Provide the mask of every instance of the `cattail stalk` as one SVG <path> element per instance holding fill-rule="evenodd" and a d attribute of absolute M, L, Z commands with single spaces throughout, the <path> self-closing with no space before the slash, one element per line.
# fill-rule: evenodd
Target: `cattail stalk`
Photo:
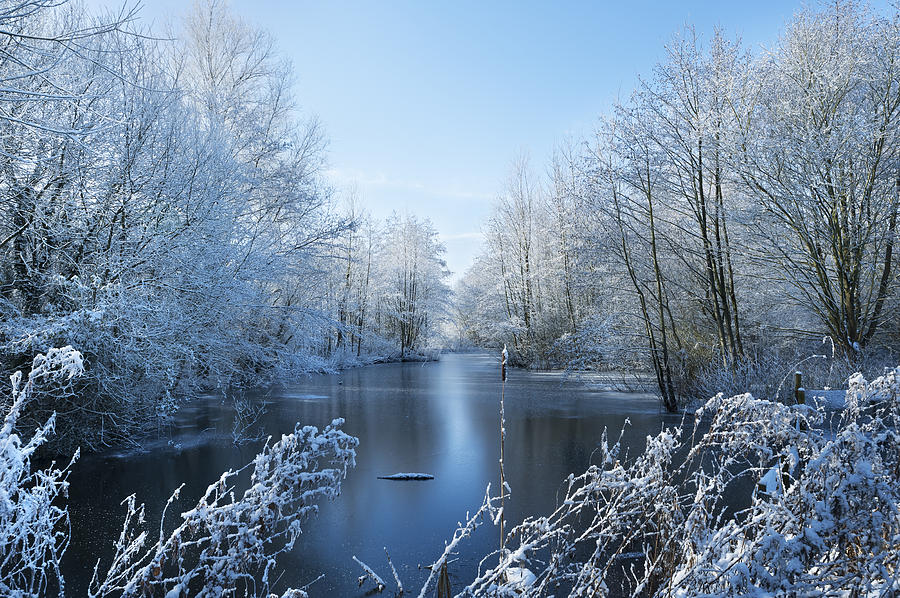
<path fill-rule="evenodd" d="M 505 519 L 504 507 L 507 485 L 505 480 L 504 463 L 505 427 L 505 409 L 504 398 L 507 373 L 506 366 L 507 368 L 508 352 L 505 344 L 501 356 L 501 386 L 500 409 L 500 451 L 499 464 L 501 503 L 499 521 L 500 543 L 500 556 L 501 564 L 504 557 L 505 539 L 505 531 L 504 527 Z"/>

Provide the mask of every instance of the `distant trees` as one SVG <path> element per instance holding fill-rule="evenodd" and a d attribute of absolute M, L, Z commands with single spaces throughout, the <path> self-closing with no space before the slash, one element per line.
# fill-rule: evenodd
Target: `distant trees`
<path fill-rule="evenodd" d="M 897 62 L 900 34 L 898 14 L 879 16 L 856 4 L 842 3 L 817 11 L 800 12 L 772 51 L 755 59 L 719 31 L 705 44 L 691 28 L 667 45 L 665 58 L 626 101 L 617 106 L 580 150 L 559 152 L 545 177 L 534 177 L 519 163 L 485 230 L 486 248 L 460 286 L 469 338 L 482 344 L 510 344 L 524 364 L 611 367 L 640 358 L 653 370 L 665 407 L 675 410 L 678 396 L 698 390 L 698 380 L 714 370 L 734 379 L 736 387 L 746 386 L 742 371 L 779 347 L 795 352 L 807 339 L 830 337 L 844 356 L 856 361 L 865 349 L 889 348 L 899 330 L 889 324 L 899 305 L 894 251 L 900 186 L 898 123 L 900 96 Z M 502 323 L 488 324 L 498 312 L 505 312 Z"/>
<path fill-rule="evenodd" d="M 361 359 L 392 354 L 402 357 L 422 350 L 437 338 L 441 323 L 448 318 L 450 291 L 445 281 L 450 274 L 443 259 L 444 248 L 431 221 L 408 214 L 394 214 L 383 222 L 377 222 L 360 207 L 352 195 L 344 214 L 356 224 L 344 231 L 337 249 L 339 268 L 333 270 L 328 285 L 330 298 L 322 308 L 335 313 L 336 323 L 326 336 L 326 345 L 341 354 L 350 353 Z"/>
<path fill-rule="evenodd" d="M 445 251 L 430 220 L 420 220 L 409 214 L 402 216 L 395 215 L 386 222 L 383 250 L 379 260 L 384 287 L 379 297 L 377 320 L 386 336 L 399 342 L 400 355 L 404 356 L 408 351 L 420 348 L 422 344 L 435 329 L 444 312 L 449 290 L 444 282 L 449 273 L 441 256 Z"/>
<path fill-rule="evenodd" d="M 521 156 L 513 164 L 503 191 L 496 201 L 494 210 L 484 228 L 485 248 L 474 268 L 463 276 L 457 289 L 457 305 L 465 306 L 458 316 L 471 341 L 508 344 L 513 362 L 526 363 L 544 362 L 553 359 L 554 345 L 560 334 L 572 335 L 576 334 L 584 298 L 576 292 L 577 279 L 576 262 L 579 257 L 577 232 L 574 228 L 573 209 L 568 188 L 571 172 L 564 161 L 559 160 L 551 188 L 535 174 L 526 156 Z"/>
<path fill-rule="evenodd" d="M 503 296 L 515 354 L 534 356 L 537 331 L 537 321 L 542 304 L 537 282 L 539 278 L 539 250 L 537 238 L 538 230 L 539 190 L 533 175 L 529 170 L 527 161 L 523 156 L 514 165 L 503 194 L 498 198 L 494 215 L 488 224 L 488 246 L 499 265 Z"/>

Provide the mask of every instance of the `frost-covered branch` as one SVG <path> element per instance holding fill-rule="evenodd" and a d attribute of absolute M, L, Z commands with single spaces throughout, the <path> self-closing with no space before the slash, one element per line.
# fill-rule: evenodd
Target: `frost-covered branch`
<path fill-rule="evenodd" d="M 23 386 L 21 371 L 12 375 L 12 400 L 0 431 L 0 595 L 39 596 L 55 586 L 63 597 L 65 587 L 60 568 L 60 560 L 69 542 L 68 511 L 56 503 L 56 499 L 67 492 L 69 473 L 78 453 L 61 469 L 54 463 L 42 470 L 32 471 L 31 460 L 38 449 L 54 431 L 55 414 L 26 441 L 16 431 L 18 418 L 30 399 L 36 384 L 49 381 L 67 382 L 83 371 L 82 355 L 69 346 L 53 349 L 34 358 L 27 380 Z"/>
<path fill-rule="evenodd" d="M 358 578 L 358 584 L 360 587 L 364 584 L 366 580 L 371 579 L 375 587 L 375 591 L 379 593 L 385 589 L 386 585 L 384 581 L 376 572 L 363 562 L 359 560 L 356 556 L 352 556 L 353 560 L 362 568 L 365 574 Z"/>
<path fill-rule="evenodd" d="M 253 588 L 261 584 L 260 594 L 267 590 L 277 554 L 291 549 L 301 530 L 300 523 L 318 510 L 317 501 L 336 498 L 348 468 L 355 465 L 355 449 L 359 441 L 340 430 L 343 420 L 337 419 L 321 431 L 312 426 L 300 427 L 263 450 L 253 461 L 249 487 L 239 499 L 235 497 L 236 477 L 244 470 L 229 470 L 208 488 L 195 507 L 181 514 L 182 522 L 167 536 L 164 531 L 165 511 L 157 540 L 148 546 L 149 532 L 143 528 L 144 506 L 137 507 L 134 496 L 126 498 L 126 516 L 113 559 L 105 573 L 97 563 L 88 596 L 135 596 L 162 591 L 169 598 L 181 596 L 217 596 L 240 585 Z M 166 510 L 178 498 L 179 488 L 170 498 Z"/>
<path fill-rule="evenodd" d="M 401 595 L 404 591 L 403 587 L 402 582 L 394 565 L 391 559 L 386 547 L 384 548 L 387 560 L 397 587 L 397 593 Z"/>

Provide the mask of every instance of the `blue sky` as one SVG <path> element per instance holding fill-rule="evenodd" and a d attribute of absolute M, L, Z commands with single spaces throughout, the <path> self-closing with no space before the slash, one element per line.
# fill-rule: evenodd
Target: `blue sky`
<path fill-rule="evenodd" d="M 329 176 L 338 188 L 355 183 L 362 202 L 374 216 L 385 217 L 393 210 L 407 210 L 432 220 L 448 248 L 447 262 L 458 277 L 478 251 L 480 229 L 516 155 L 527 151 L 536 169 L 542 169 L 557 144 L 586 134 L 617 97 L 627 97 L 639 75 L 649 74 L 668 40 L 688 23 L 706 37 L 719 25 L 753 48 L 770 45 L 801 3 L 792 1 L 715 2 L 711 1 L 653 2 L 638 0 L 611 2 L 330 1 L 230 0 L 234 11 L 275 34 L 282 52 L 292 60 L 296 74 L 296 94 L 305 111 L 318 115 L 329 136 Z M 142 11 L 144 18 L 159 21 L 185 10 L 186 1 L 146 0 Z M 111 4 L 103 0 L 90 0 L 93 5 Z"/>

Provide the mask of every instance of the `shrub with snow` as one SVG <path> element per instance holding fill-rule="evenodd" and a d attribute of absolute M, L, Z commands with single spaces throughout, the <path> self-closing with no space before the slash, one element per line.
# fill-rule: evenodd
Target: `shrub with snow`
<path fill-rule="evenodd" d="M 497 564 L 482 570 L 458 596 L 600 596 L 613 595 L 723 597 L 741 595 L 816 596 L 829 595 L 894 595 L 900 588 L 900 367 L 869 383 L 858 375 L 851 378 L 847 409 L 829 422 L 823 407 L 789 406 L 744 395 L 714 397 L 697 411 L 689 441 L 683 428 L 667 429 L 648 439 L 645 452 L 625 463 L 618 442 L 610 446 L 604 432 L 598 464 L 568 479 L 566 495 L 553 514 L 527 518 L 509 532 L 504 554 L 481 560 Z M 476 516 L 496 510 L 490 499 Z"/>
<path fill-rule="evenodd" d="M 181 489 L 176 490 L 165 506 L 156 542 L 144 527 L 144 507 L 136 505 L 135 496 L 127 497 L 123 529 L 115 544 L 115 555 L 104 573 L 96 565 L 89 596 L 220 596 L 244 587 L 250 595 L 268 595 L 270 573 L 276 565 L 277 554 L 291 549 L 300 532 L 301 521 L 318 511 L 317 501 L 337 497 L 348 468 L 354 466 L 358 440 L 339 429 L 344 420 L 337 419 L 323 429 L 297 425 L 292 433 L 267 446 L 245 468 L 227 471 L 209 487 L 194 507 L 181 514 L 182 522 L 167 536 L 165 512 L 175 503 Z M 78 452 L 64 468 L 54 465 L 32 472 L 31 458 L 54 430 L 55 414 L 26 441 L 17 432 L 17 423 L 39 383 L 65 388 L 72 378 L 84 372 L 82 354 L 67 346 L 35 357 L 25 385 L 19 372 L 12 376 L 12 401 L 0 431 L 0 595 L 20 597 L 41 596 L 56 589 L 65 597 L 65 586 L 59 565 L 69 541 L 68 511 L 60 500 L 66 495 L 69 474 Z M 241 472 L 251 467 L 249 486 L 240 497 L 236 497 L 236 481 Z M 303 590 L 286 590 L 284 598 L 300 598 L 306 595 Z"/>
<path fill-rule="evenodd" d="M 113 560 L 104 574 L 96 565 L 89 593 L 90 597 L 157 595 L 164 592 L 167 598 L 186 596 L 210 597 L 223 595 L 241 585 L 253 595 L 264 595 L 268 592 L 270 572 L 276 567 L 276 555 L 291 549 L 301 530 L 300 521 L 318 511 L 317 500 L 336 498 L 348 468 L 355 465 L 355 449 L 359 441 L 340 430 L 343 420 L 337 419 L 321 431 L 311 426 L 297 426 L 293 432 L 262 451 L 248 467 L 253 466 L 249 487 L 238 500 L 235 496 L 235 480 L 242 470 L 224 472 L 218 481 L 210 485 L 195 507 L 181 514 L 182 523 L 167 536 L 164 531 L 165 510 L 160 524 L 158 540 L 148 546 L 149 532 L 143 529 L 144 507 L 137 506 L 133 495 L 126 499 L 127 512 Z M 166 511 L 178 497 L 180 487 L 167 502 Z"/>

